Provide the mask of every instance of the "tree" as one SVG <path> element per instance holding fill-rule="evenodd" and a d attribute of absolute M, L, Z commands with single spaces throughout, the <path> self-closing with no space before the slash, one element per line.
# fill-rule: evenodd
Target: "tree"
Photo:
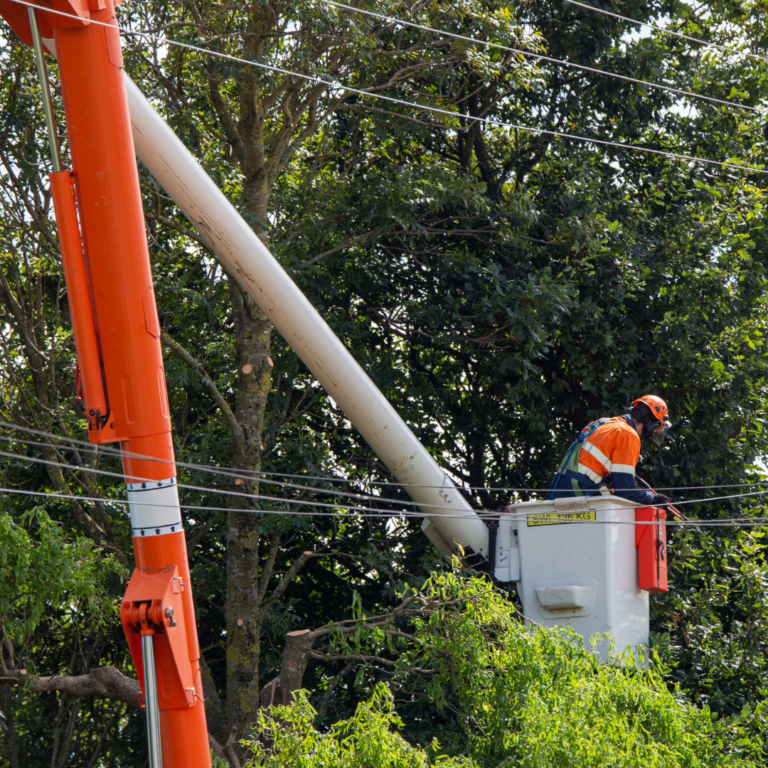
<path fill-rule="evenodd" d="M 8 761 L 12 768 L 18 768 L 22 752 L 32 760 L 35 751 L 25 738 L 28 722 L 17 723 L 11 705 L 10 685 L 28 686 L 34 693 L 69 692 L 78 698 L 68 700 L 63 697 L 56 716 L 56 738 L 51 759 L 54 765 L 63 765 L 71 752 L 75 724 L 83 696 L 96 694 L 124 702 L 133 700 L 133 707 L 138 706 L 136 681 L 126 679 L 114 667 L 91 672 L 89 658 L 105 640 L 105 628 L 119 620 L 117 606 L 113 596 L 116 581 L 120 585 L 126 571 L 112 555 L 104 557 L 92 541 L 83 537 L 71 541 L 60 524 L 53 521 L 42 508 L 20 513 L 18 523 L 5 511 L 0 513 L 0 668 L 0 700 L 4 712 Z M 56 624 L 78 626 L 78 636 L 69 664 L 71 672 L 82 664 L 84 674 L 68 678 L 39 676 L 34 669 L 22 669 L 20 662 L 31 660 L 31 652 Z M 115 727 L 120 712 L 119 708 L 110 718 L 100 740 L 87 745 L 96 759 L 104 747 L 104 737 Z M 64 716 L 70 719 L 59 744 L 60 729 Z"/>
<path fill-rule="evenodd" d="M 475 506 L 495 507 L 516 486 L 522 498 L 546 485 L 571 434 L 592 417 L 618 411 L 642 390 L 655 390 L 671 402 L 677 438 L 645 460 L 644 470 L 656 486 L 744 482 L 754 476 L 753 459 L 765 453 L 763 174 L 691 163 L 477 122 L 481 118 L 722 160 L 761 162 L 765 141 L 759 114 L 690 100 L 496 48 L 486 49 L 391 22 L 390 16 L 622 73 L 757 106 L 766 87 L 758 61 L 695 53 L 680 39 L 628 36 L 632 26 L 568 4 L 484 4 L 376 5 L 386 19 L 356 15 L 329 6 L 261 4 L 241 8 L 156 4 L 123 7 L 121 23 L 168 31 L 169 36 L 300 74 L 328 78 L 369 95 L 129 37 L 127 68 L 230 196 L 440 462 L 464 485 Z M 384 511 L 407 497 L 389 476 L 295 357 L 146 174 L 146 211 L 165 343 L 172 410 L 185 504 L 199 508 L 186 514 L 213 732 L 224 742 L 256 719 L 261 689 L 275 677 L 288 633 L 345 620 L 354 593 L 371 616 L 393 610 L 399 592 L 442 567 L 412 520 L 286 517 L 270 513 L 312 511 L 317 499 L 347 510 L 334 480 L 352 479 L 347 489 Z M 43 165 L 42 121 L 29 54 L 10 37 L 3 41 L 0 220 L 3 420 L 48 436 L 10 432 L 2 473 L 4 487 L 93 498 L 45 502 L 73 542 L 85 535 L 109 555 L 130 563 L 130 534 L 120 507 L 119 465 L 112 453 L 65 441 L 83 435 L 83 420 L 67 405 L 76 399 L 74 352 Z M 761 6 L 714 5 L 704 13 L 673 3 L 623 5 L 621 12 L 658 20 L 733 45 L 733 20 L 742 23 L 745 44 L 758 51 Z M 358 668 L 341 658 L 310 666 L 304 680 L 318 709 L 349 715 L 369 696 L 350 682 Z M 91 714 L 70 720 L 83 745 L 76 759 L 88 766 L 100 738 L 118 723 L 126 745 L 141 720 L 96 699 Z M 28 652 L 40 672 L 67 672 L 78 628 L 61 623 Z M 49 753 L 55 740 L 41 713 L 54 696 L 36 700 L 16 690 L 12 713 Z M 697 595 L 684 605 L 680 624 L 667 628 L 678 680 L 699 662 L 674 646 L 704 612 Z M 113 665 L 130 672 L 117 625 L 87 652 L 88 668 Z M 739 562 L 754 575 L 756 552 L 740 542 Z M 449 115 L 373 98 L 378 94 L 440 108 Z M 701 556 L 680 542 L 680 575 Z M 680 582 L 704 593 L 722 576 Z M 736 595 L 747 617 L 755 580 Z M 256 470 L 323 477 L 295 482 Z M 724 690 L 724 711 L 739 710 L 738 695 Z M 756 674 L 746 686 L 757 702 Z M 707 673 L 695 674 L 704 696 Z"/>
<path fill-rule="evenodd" d="M 169 19 L 167 9 L 153 8 L 150 13 L 179 31 L 181 40 L 201 37 L 212 50 L 256 61 L 281 71 L 240 66 L 183 49 L 172 49 L 162 64 L 151 67 L 151 75 L 158 77 L 175 126 L 180 118 L 193 143 L 219 173 L 228 177 L 245 215 L 261 238 L 280 250 L 282 216 L 273 214 L 271 201 L 276 183 L 289 168 L 302 184 L 311 185 L 317 169 L 294 162 L 310 137 L 329 125 L 337 111 L 355 107 L 349 94 L 310 79 L 319 75 L 364 91 L 396 93 L 418 88 L 418 81 L 436 70 L 450 77 L 451 69 L 468 55 L 426 35 L 404 36 L 392 25 L 370 24 L 308 5 L 274 2 L 224 11 L 214 4 L 189 2 Z M 272 531 L 265 540 L 262 523 L 247 511 L 249 503 L 241 497 L 233 497 L 227 525 L 227 683 L 229 727 L 240 727 L 253 720 L 258 706 L 258 671 L 264 602 L 278 550 L 285 545 L 286 530 Z M 234 393 L 235 408 L 224 407 L 231 433 L 232 467 L 244 471 L 238 490 L 258 494 L 259 486 L 250 473 L 261 469 L 265 440 L 263 425 L 272 372 L 270 324 L 233 277 L 229 276 L 229 318 L 235 334 L 234 358 L 240 371 Z M 477 29 L 497 27 L 503 39 L 528 44 L 521 27 L 502 29 L 497 23 L 473 25 Z M 507 54 L 504 67 L 506 77 L 523 80 L 529 68 Z M 171 348 L 188 364 L 195 365 L 195 358 L 178 341 L 179 331 L 170 325 Z M 428 14 L 436 22 L 460 16 L 461 10 L 441 3 Z M 159 211 L 154 214 L 156 221 L 186 232 L 185 227 Z M 255 590 L 242 590 L 242 584 L 259 572 L 260 586 Z M 137 51 L 137 68 L 153 60 L 142 50 Z M 178 77 L 182 72 L 189 77 L 183 84 Z M 214 396 L 220 407 L 224 398 Z"/>

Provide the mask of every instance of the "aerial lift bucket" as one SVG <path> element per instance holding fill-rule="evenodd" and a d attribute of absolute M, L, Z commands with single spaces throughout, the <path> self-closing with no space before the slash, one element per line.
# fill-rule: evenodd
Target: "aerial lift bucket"
<path fill-rule="evenodd" d="M 654 507 L 639 507 L 631 501 L 610 495 L 569 497 L 547 501 L 512 504 L 501 513 L 495 538 L 492 565 L 494 575 L 500 582 L 515 582 L 526 619 L 533 626 L 570 626 L 590 645 L 595 637 L 595 650 L 604 659 L 627 650 L 641 655 L 649 639 L 649 593 L 667 591 L 666 512 Z"/>

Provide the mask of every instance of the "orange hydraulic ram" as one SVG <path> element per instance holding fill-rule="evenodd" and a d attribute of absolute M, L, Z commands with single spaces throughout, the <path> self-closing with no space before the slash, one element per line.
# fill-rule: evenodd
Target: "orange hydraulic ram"
<path fill-rule="evenodd" d="M 74 197 L 73 180 L 71 171 L 61 171 L 50 174 L 50 185 L 59 236 L 59 241 L 78 357 L 80 362 L 85 411 L 90 431 L 97 431 L 105 425 L 107 418 L 107 411 L 98 345 L 83 255 Z"/>
<path fill-rule="evenodd" d="M 122 68 L 123 62 L 113 0 L 39 0 L 38 4 L 76 16 L 70 19 L 51 13 L 30 11 L 11 0 L 0 0 L 0 13 L 24 42 L 35 43 L 41 75 L 45 71 L 36 19 L 45 38 L 54 37 L 61 82 L 72 171 L 60 171 L 56 159 L 51 182 L 91 440 L 97 443 L 121 441 L 137 565 L 122 604 L 121 617 L 144 693 L 147 699 L 142 647 L 148 648 L 154 662 L 152 693 L 156 693 L 163 768 L 211 768 L 199 662 L 199 651 L 185 540 L 179 506 L 167 394 L 141 196 Z M 52 154 L 57 155 L 55 133 L 52 129 Z"/>

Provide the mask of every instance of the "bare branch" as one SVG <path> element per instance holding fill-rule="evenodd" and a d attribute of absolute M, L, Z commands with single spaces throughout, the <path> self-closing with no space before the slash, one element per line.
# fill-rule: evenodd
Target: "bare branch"
<path fill-rule="evenodd" d="M 74 675 L 40 676 L 28 675 L 26 670 L 6 670 L 0 678 L 0 686 L 27 685 L 34 693 L 47 693 L 52 692 L 65 693 L 76 698 L 91 697 L 122 702 L 135 709 L 140 709 L 139 696 L 141 688 L 138 680 L 126 676 L 114 666 L 93 668 L 88 674 L 73 676 Z M 209 733 L 209 744 L 215 756 L 227 764 L 233 765 L 224 748 Z"/>
<path fill-rule="evenodd" d="M 319 708 L 319 713 L 321 717 L 325 717 L 328 705 L 336 688 L 343 678 L 353 670 L 353 664 L 346 664 L 340 672 L 335 675 L 333 679 L 329 682 L 328 686 L 321 700 Z"/>
<path fill-rule="evenodd" d="M 271 595 L 263 604 L 262 609 L 263 612 L 273 603 L 280 598 L 289 584 L 296 576 L 305 563 L 311 558 L 318 555 L 310 551 L 305 551 L 293 563 Z"/>
<path fill-rule="evenodd" d="M 209 250 L 209 245 L 202 236 L 192 229 L 185 227 L 172 219 L 163 216 L 157 213 L 152 213 L 146 212 L 144 218 L 154 220 L 163 225 L 176 231 L 201 245 Z"/>
<path fill-rule="evenodd" d="M 368 628 L 385 626 L 393 622 L 398 616 L 420 613 L 438 604 L 427 603 L 420 595 L 414 595 L 407 598 L 398 606 L 389 613 L 360 619 L 345 620 L 334 624 L 329 624 L 312 631 L 313 639 L 322 637 L 334 631 L 340 631 L 346 634 L 354 633 L 361 625 Z M 422 608 L 409 611 L 408 606 L 417 601 L 423 603 Z"/>
<path fill-rule="evenodd" d="M 205 72 L 209 82 L 209 96 L 212 104 L 224 130 L 228 141 L 231 144 L 241 166 L 245 161 L 244 145 L 236 124 L 225 101 L 219 89 L 219 78 L 215 73 Z"/>
<path fill-rule="evenodd" d="M 303 268 L 315 264 L 324 258 L 336 252 L 352 246 L 357 246 L 372 241 L 377 237 L 378 233 L 374 231 L 360 235 L 353 236 L 345 239 L 336 246 L 317 255 L 305 262 L 300 266 Z"/>
<path fill-rule="evenodd" d="M 27 675 L 26 670 L 8 671 L 0 678 L 0 685 L 19 685 L 28 684 L 34 693 L 57 692 L 65 693 L 78 698 L 90 696 L 123 702 L 136 709 L 140 709 L 139 698 L 140 686 L 138 680 L 127 677 L 114 666 L 94 668 L 87 674 L 75 676 L 69 675 L 59 675 L 47 677 Z"/>
<path fill-rule="evenodd" d="M 58 255 L 59 252 L 59 244 L 47 225 L 47 221 L 44 212 L 31 202 L 28 196 L 24 191 L 13 169 L 13 163 L 3 151 L 0 155 L 3 165 L 14 186 L 15 191 L 20 197 L 27 211 L 34 221 L 39 231 L 48 243 Z"/>
<path fill-rule="evenodd" d="M 274 534 L 271 539 L 268 550 L 267 558 L 258 583 L 256 598 L 258 602 L 262 602 L 266 593 L 270 579 L 272 577 L 277 556 L 280 546 L 280 538 L 279 534 Z"/>

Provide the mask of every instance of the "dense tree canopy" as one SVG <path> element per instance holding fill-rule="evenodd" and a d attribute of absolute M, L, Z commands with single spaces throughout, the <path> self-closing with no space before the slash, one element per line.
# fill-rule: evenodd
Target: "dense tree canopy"
<path fill-rule="evenodd" d="M 263 0 L 237 7 L 206 0 L 149 2 L 121 5 L 120 25 L 152 36 L 123 35 L 126 70 L 205 167 L 475 507 L 488 509 L 544 489 L 574 432 L 594 417 L 618 413 L 642 391 L 665 397 L 676 425 L 663 449 L 644 454 L 639 472 L 702 519 L 761 514 L 760 496 L 697 503 L 703 497 L 732 495 L 710 487 L 758 482 L 766 452 L 766 360 L 765 105 L 768 98 L 764 0 L 714 1 L 701 8 L 670 0 L 604 8 L 727 48 L 707 47 L 560 0 L 549 2 L 362 3 L 369 16 L 324 2 Z M 140 168 L 180 473 L 203 654 L 209 725 L 223 760 L 246 759 L 240 742 L 254 722 L 271 727 L 266 705 L 289 705 L 294 684 L 310 692 L 281 717 L 332 754 L 341 735 L 374 721 L 404 765 L 425 765 L 442 753 L 450 764 L 502 765 L 474 750 L 471 705 L 458 694 L 431 724 L 398 694 L 391 666 L 441 645 L 406 627 L 408 647 L 340 645 L 306 651 L 303 679 L 289 683 L 279 675 L 289 632 L 326 629 L 354 616 L 387 616 L 446 566 L 421 535 L 418 520 L 399 516 L 290 516 L 271 513 L 318 511 L 313 502 L 355 506 L 337 490 L 373 496 L 365 505 L 401 510 L 407 496 L 286 344 L 148 173 Z M 75 351 L 47 178 L 47 154 L 39 88 L 30 52 L 0 21 L 0 409 L 3 488 L 45 496 L 0 495 L 1 759 L 11 765 L 141 765 L 145 759 L 143 717 L 136 709 L 133 673 L 114 609 L 133 559 L 118 457 L 88 448 L 76 400 Z M 761 531 L 695 528 L 672 534 L 672 591 L 652 599 L 657 670 L 632 691 L 664 698 L 667 684 L 684 714 L 668 727 L 717 735 L 721 745 L 706 765 L 744 750 L 761 762 L 767 614 L 764 548 Z M 435 703 L 450 689 L 441 671 L 423 683 Z M 241 61 L 164 43 L 161 34 Z M 713 726 L 701 714 L 705 706 L 725 719 Z M 426 26 L 494 45 L 440 36 Z M 503 636 L 523 642 L 517 627 L 504 625 Z M 61 116 L 54 61 L 50 61 L 54 97 Z M 325 727 L 352 717 L 322 742 Z M 404 724 L 400 742 L 390 727 L 398 716 Z M 572 765 L 610 765 L 581 756 Z M 589 677 L 580 655 L 573 675 Z M 106 667 L 114 687 L 97 684 Z M 445 752 L 427 751 L 435 737 Z"/>

